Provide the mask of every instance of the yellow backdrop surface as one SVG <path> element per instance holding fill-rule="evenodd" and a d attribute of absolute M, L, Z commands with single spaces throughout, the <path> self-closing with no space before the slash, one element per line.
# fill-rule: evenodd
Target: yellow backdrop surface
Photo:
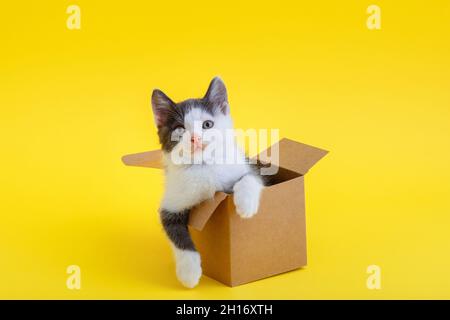
<path fill-rule="evenodd" d="M 189 1 L 76 1 L 7 1 L 0 6 L 0 134 L 1 138 L 0 231 L 0 298 L 135 298 L 139 299 L 286 298 L 304 299 L 319 298 L 450 298 L 450 46 L 450 1 Z M 162 172 L 150 169 L 124 167 L 119 158 L 124 154 L 158 148 L 158 144 L 149 101 L 152 88 L 159 87 L 175 100 L 203 95 L 212 76 L 221 75 L 228 87 L 232 113 L 237 128 L 280 128 L 280 135 L 330 150 L 329 154 L 306 176 L 307 219 L 309 266 L 300 270 L 231 289 L 205 276 L 195 290 L 184 289 L 177 282 L 169 246 L 160 227 L 157 210 L 162 191 Z M 381 9 L 381 30 L 368 30 L 366 7 L 376 3 Z M 75 3 L 81 10 L 81 30 L 68 30 L 66 7 Z M 81 270 L 81 290 L 71 290 L 66 287 L 68 265 L 78 265 Z M 368 265 L 381 267 L 381 290 L 369 290 L 366 285 Z"/>

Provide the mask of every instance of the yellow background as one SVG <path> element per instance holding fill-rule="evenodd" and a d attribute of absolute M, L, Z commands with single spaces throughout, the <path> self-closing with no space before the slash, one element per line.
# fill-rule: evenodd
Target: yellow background
<path fill-rule="evenodd" d="M 450 1 L 219 1 L 79 1 L 53 1 L 3 2 L 0 9 L 0 134 L 1 138 L 0 231 L 0 298 L 247 298 L 450 298 L 450 145 L 450 48 Z M 162 172 L 123 166 L 119 158 L 124 154 L 158 148 L 149 100 L 152 88 L 159 87 L 175 100 L 203 95 L 212 76 L 219 75 L 226 81 L 236 127 L 279 128 L 281 135 L 332 151 L 306 177 L 309 267 L 232 289 L 205 277 L 194 291 L 182 288 L 176 280 L 170 249 L 159 224 L 157 209 L 162 192 Z M 374 2 L 382 9 L 382 30 L 366 29 L 366 8 Z M 67 265 L 80 265 L 83 285 L 80 291 L 66 289 Z M 366 289 L 366 267 L 373 264 L 381 266 L 382 290 Z M 66 6 L 76 3 L 81 9 L 81 30 L 66 29 Z"/>

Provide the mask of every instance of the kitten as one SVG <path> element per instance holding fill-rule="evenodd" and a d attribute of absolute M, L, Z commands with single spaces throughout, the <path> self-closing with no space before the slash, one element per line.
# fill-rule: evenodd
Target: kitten
<path fill-rule="evenodd" d="M 152 104 L 154 116 L 163 153 L 163 158 L 165 170 L 165 190 L 160 208 L 160 216 L 163 227 L 172 245 L 176 262 L 176 272 L 178 280 L 185 286 L 191 288 L 197 285 L 202 274 L 201 259 L 190 236 L 187 225 L 191 208 L 205 200 L 213 197 L 216 192 L 221 191 L 229 193 L 234 193 L 233 197 L 237 213 L 243 218 L 249 218 L 256 214 L 259 206 L 260 196 L 264 183 L 257 170 L 246 161 L 245 153 L 241 150 L 233 138 L 230 144 L 220 139 L 216 140 L 214 158 L 211 157 L 212 140 L 205 139 L 208 133 L 214 131 L 224 135 L 228 131 L 233 130 L 233 126 L 228 101 L 226 87 L 220 78 L 216 77 L 212 80 L 204 97 L 199 99 L 189 99 L 178 103 L 174 102 L 161 91 L 156 88 L 152 93 Z M 233 154 L 235 161 L 231 163 L 224 161 L 228 154 Z M 182 160 L 197 158 L 201 161 L 174 161 L 180 158 L 180 149 Z"/>

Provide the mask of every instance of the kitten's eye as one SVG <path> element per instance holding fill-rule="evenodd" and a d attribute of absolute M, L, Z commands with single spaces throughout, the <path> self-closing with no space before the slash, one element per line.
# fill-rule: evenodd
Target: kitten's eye
<path fill-rule="evenodd" d="M 177 126 L 174 130 L 175 133 L 180 134 L 180 135 L 184 133 L 185 129 L 184 127 L 180 125 L 181 126 Z"/>
<path fill-rule="evenodd" d="M 205 120 L 207 121 L 204 121 L 202 126 L 204 130 L 205 129 L 209 129 L 213 127 L 214 126 L 214 122 L 210 120 Z"/>

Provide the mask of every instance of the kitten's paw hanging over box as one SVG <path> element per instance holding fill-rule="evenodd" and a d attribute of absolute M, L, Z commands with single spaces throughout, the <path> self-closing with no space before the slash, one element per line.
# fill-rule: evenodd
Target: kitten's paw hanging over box
<path fill-rule="evenodd" d="M 245 176 L 235 184 L 233 188 L 234 194 L 233 198 L 236 208 L 236 212 L 243 218 L 250 218 L 256 214 L 259 208 L 260 196 L 263 186 L 260 178 L 256 176 L 250 175 Z"/>
<path fill-rule="evenodd" d="M 185 287 L 189 288 L 193 288 L 198 285 L 200 279 L 202 274 L 201 261 L 199 253 L 195 251 L 178 249 L 179 248 L 174 248 L 174 251 L 176 259 L 176 274 L 178 279 Z"/>

